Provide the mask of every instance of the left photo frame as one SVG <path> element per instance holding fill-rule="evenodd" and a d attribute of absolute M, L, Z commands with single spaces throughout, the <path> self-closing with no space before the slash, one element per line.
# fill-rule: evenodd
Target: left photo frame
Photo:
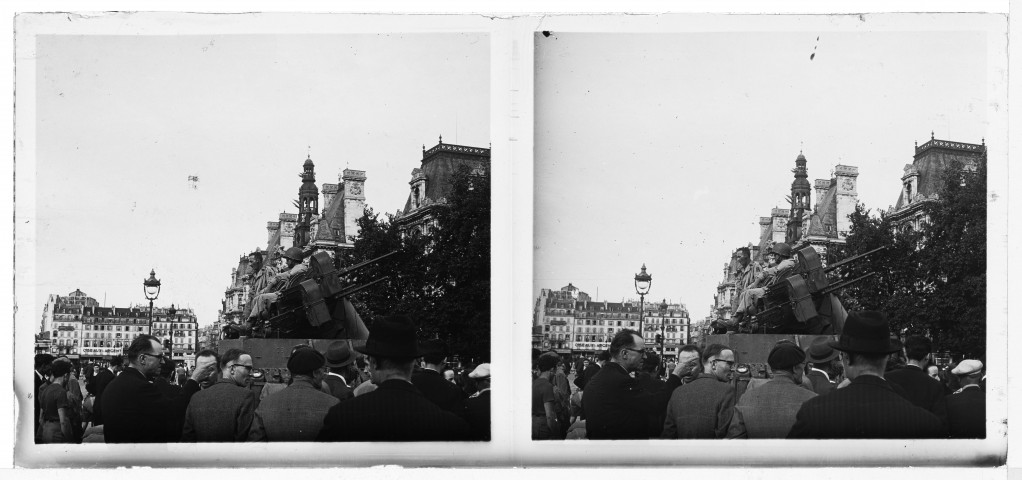
<path fill-rule="evenodd" d="M 491 429 L 491 218 L 495 218 L 490 184 L 506 172 L 494 163 L 492 111 L 494 33 L 483 18 L 374 15 L 113 13 L 90 16 L 58 13 L 16 16 L 15 286 L 15 391 L 19 408 L 15 437 L 15 465 L 30 467 L 196 466 L 186 442 L 216 442 L 238 453 L 238 466 L 268 466 L 305 456 L 317 466 L 353 466 L 395 463 L 421 466 L 450 465 L 452 448 L 473 453 L 462 463 L 493 462 L 503 449 Z M 416 442 L 383 453 L 370 442 Z M 370 452 L 374 455 L 322 456 L 339 443 L 347 453 Z M 320 443 L 315 449 L 285 442 Z"/>

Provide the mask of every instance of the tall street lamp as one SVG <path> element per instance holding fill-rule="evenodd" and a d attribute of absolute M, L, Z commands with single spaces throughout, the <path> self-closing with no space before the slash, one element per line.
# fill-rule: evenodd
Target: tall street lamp
<path fill-rule="evenodd" d="M 650 275 L 646 273 L 646 267 L 644 263 L 641 268 L 641 272 L 635 275 L 634 279 L 636 291 L 640 296 L 640 309 L 639 330 L 644 338 L 644 328 L 643 321 L 644 297 L 649 291 L 652 279 Z"/>
<path fill-rule="evenodd" d="M 149 314 L 150 312 L 150 326 L 153 320 L 153 301 L 158 297 L 161 286 L 161 282 L 155 278 L 154 268 L 150 273 L 150 277 L 143 282 L 145 295 L 150 304 Z"/>
<path fill-rule="evenodd" d="M 663 299 L 659 307 L 660 311 L 661 328 L 660 337 L 660 357 L 662 361 L 664 361 L 665 343 L 666 343 L 665 332 L 666 315 L 668 310 L 668 306 L 665 299 Z"/>

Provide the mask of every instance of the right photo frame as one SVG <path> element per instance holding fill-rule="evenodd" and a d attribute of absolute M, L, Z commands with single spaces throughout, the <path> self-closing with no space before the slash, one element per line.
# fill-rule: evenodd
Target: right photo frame
<path fill-rule="evenodd" d="M 996 14 L 891 14 L 835 15 L 690 15 L 613 19 L 602 32 L 567 17 L 546 23 L 534 35 L 534 127 L 530 451 L 602 452 L 601 461 L 617 464 L 698 464 L 728 439 L 755 442 L 735 463 L 763 465 L 963 464 L 1001 465 L 1006 459 L 1007 269 L 1005 265 L 1007 210 L 1003 200 L 1007 187 L 1007 16 Z M 778 457 L 795 446 L 806 455 Z M 692 454 L 677 456 L 678 441 Z"/>

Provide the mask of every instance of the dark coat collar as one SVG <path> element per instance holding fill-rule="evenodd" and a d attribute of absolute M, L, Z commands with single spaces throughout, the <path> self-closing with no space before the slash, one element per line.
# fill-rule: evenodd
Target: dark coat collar
<path fill-rule="evenodd" d="M 850 385 L 863 384 L 877 386 L 893 391 L 894 390 L 886 379 L 873 375 L 860 375 L 851 381 L 850 380 Z"/>
<path fill-rule="evenodd" d="M 132 375 L 147 381 L 149 381 L 147 377 L 143 373 L 137 369 L 130 366 L 123 369 L 122 374 Z"/>
<path fill-rule="evenodd" d="M 377 390 L 394 390 L 403 391 L 420 395 L 422 395 L 418 388 L 408 381 L 397 379 L 390 379 L 392 380 L 387 380 L 378 385 Z"/>
<path fill-rule="evenodd" d="M 625 367 L 616 362 L 611 362 L 609 360 L 605 366 L 609 365 L 613 365 L 617 367 L 617 370 L 626 375 L 628 375 L 628 372 L 625 368 Z"/>

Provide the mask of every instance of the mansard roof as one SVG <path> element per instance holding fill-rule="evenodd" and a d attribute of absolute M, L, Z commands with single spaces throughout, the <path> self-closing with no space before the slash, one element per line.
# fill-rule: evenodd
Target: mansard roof
<path fill-rule="evenodd" d="M 936 139 L 931 134 L 931 140 L 916 148 L 911 167 L 918 173 L 917 186 L 913 196 L 917 194 L 923 197 L 931 197 L 942 189 L 942 177 L 954 161 L 960 162 L 967 167 L 974 168 L 980 162 L 985 162 L 987 150 L 984 141 L 980 144 L 974 144 Z M 895 212 L 907 206 L 900 188 L 895 208 Z"/>

